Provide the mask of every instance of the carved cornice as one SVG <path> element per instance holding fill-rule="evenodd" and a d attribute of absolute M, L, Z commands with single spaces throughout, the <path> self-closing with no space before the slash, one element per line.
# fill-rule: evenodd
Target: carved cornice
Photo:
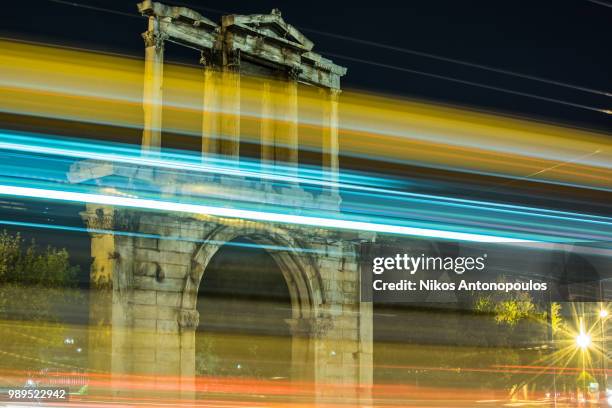
<path fill-rule="evenodd" d="M 84 221 L 89 230 L 112 231 L 112 230 L 123 231 L 134 231 L 138 230 L 140 222 L 140 217 L 136 214 L 132 212 L 113 210 L 111 213 L 105 212 L 103 208 L 96 208 L 95 211 L 88 211 L 81 214 Z"/>
<path fill-rule="evenodd" d="M 269 14 L 241 15 L 224 15 L 220 25 L 204 17 L 197 12 L 185 7 L 171 7 L 158 2 L 148 0 L 139 4 L 138 8 L 142 14 L 155 22 L 154 28 L 142 34 L 146 47 L 155 47 L 159 50 L 163 49 L 165 39 L 170 39 L 206 52 L 217 51 L 224 56 L 217 61 L 206 59 L 206 66 L 229 69 L 236 72 L 240 70 L 240 57 L 236 58 L 235 53 L 243 53 L 251 61 L 280 70 L 286 70 L 296 67 L 300 72 L 290 72 L 290 78 L 325 88 L 340 89 L 340 78 L 346 74 L 346 68 L 339 65 L 317 53 L 312 51 L 314 44 L 294 27 L 285 22 L 278 10 L 274 10 Z"/>

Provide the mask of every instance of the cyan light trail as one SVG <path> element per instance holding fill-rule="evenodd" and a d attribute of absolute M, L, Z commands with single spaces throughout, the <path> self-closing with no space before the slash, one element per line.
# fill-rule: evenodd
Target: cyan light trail
<path fill-rule="evenodd" d="M 94 142 L 81 142 L 70 140 L 27 136 L 4 132 L 0 134 L 0 149 L 62 157 L 99 160 L 105 163 L 114 163 L 146 166 L 208 174 L 257 178 L 277 182 L 285 182 L 328 187 L 339 187 L 345 192 L 355 190 L 368 197 L 375 198 L 385 197 L 399 200 L 409 198 L 421 203 L 442 202 L 446 205 L 481 210 L 494 208 L 498 211 L 513 214 L 530 214 L 562 220 L 574 220 L 600 222 L 609 225 L 611 218 L 587 214 L 489 202 L 478 200 L 471 200 L 409 192 L 381 187 L 409 187 L 410 183 L 380 177 L 359 175 L 346 172 L 340 172 L 341 182 L 337 183 L 321 180 L 322 172 L 318 169 L 314 170 L 300 165 L 299 177 L 290 177 L 285 175 L 288 168 L 281 166 L 263 165 L 258 162 L 241 160 L 237 167 L 235 161 L 218 158 L 207 159 L 210 164 L 202 163 L 200 156 L 168 152 L 162 152 L 152 157 L 143 156 L 140 149 L 124 145 Z"/>
<path fill-rule="evenodd" d="M 319 216 L 298 216 L 288 213 L 286 208 L 274 207 L 267 211 L 249 210 L 194 204 L 182 202 L 172 202 L 148 198 L 139 198 L 133 195 L 125 194 L 118 196 L 121 192 L 114 189 L 111 194 L 82 193 L 82 191 L 96 191 L 95 188 L 84 186 L 67 186 L 62 190 L 37 187 L 26 188 L 8 185 L 4 185 L 0 193 L 21 197 L 64 201 L 96 203 L 114 205 L 170 211 L 243 218 L 263 221 L 282 222 L 305 225 L 310 225 L 328 228 L 343 228 L 364 231 L 382 232 L 405 235 L 484 242 L 522 242 L 537 241 L 550 242 L 569 241 L 539 234 L 521 234 L 529 238 L 518 238 L 510 232 L 500 233 L 496 235 L 490 234 L 462 232 L 461 226 L 448 224 L 437 228 L 426 227 L 436 224 L 427 224 L 421 222 L 369 215 L 370 216 L 357 218 L 352 214 L 318 212 Z M 30 180 L 29 185 L 48 186 L 49 184 L 39 180 Z M 360 219 L 376 220 L 377 223 L 360 221 Z M 477 231 L 484 229 L 472 228 Z M 468 231 L 464 226 L 463 231 Z M 108 190 L 103 187 L 102 191 Z"/>
<path fill-rule="evenodd" d="M 612 230 L 612 220 L 604 217 L 582 216 L 576 213 L 552 212 L 539 212 L 533 208 L 510 207 L 500 208 L 494 205 L 488 206 L 481 201 L 477 204 L 449 202 L 431 197 L 408 198 L 382 194 L 370 195 L 369 199 L 365 199 L 362 192 L 358 198 L 355 193 L 348 192 L 344 194 L 343 209 L 345 213 L 382 216 L 392 214 L 395 218 L 412 219 L 414 223 L 436 222 L 441 225 L 459 225 L 476 229 L 486 229 L 509 230 L 522 233 L 525 238 L 531 234 L 529 239 L 553 242 L 562 242 L 573 241 L 610 242 Z M 550 238 L 543 238 L 546 234 Z"/>
<path fill-rule="evenodd" d="M 237 218 L 260 221 L 352 230 L 395 234 L 477 242 L 504 243 L 502 242 L 513 243 L 528 242 L 528 240 L 506 237 L 500 237 L 476 234 L 391 225 L 327 218 L 313 217 L 257 211 L 235 209 L 157 200 L 113 196 L 109 195 L 82 193 L 5 185 L 0 185 L 0 195 L 6 195 L 16 197 L 33 198 L 69 202 L 77 202 L 145 209 L 166 211 L 180 213 L 207 215 L 232 218 Z"/>
<path fill-rule="evenodd" d="M 41 138 L 2 132 L 0 136 L 0 149 L 54 156 L 96 160 L 108 163 L 118 163 L 147 166 L 175 170 L 191 171 L 196 173 L 245 177 L 252 177 L 264 180 L 292 183 L 301 183 L 329 187 L 339 187 L 351 189 L 362 189 L 376 191 L 377 189 L 363 187 L 362 185 L 388 185 L 399 184 L 393 180 L 361 175 L 342 174 L 343 184 L 321 180 L 321 169 L 313 170 L 306 168 L 300 168 L 300 177 L 286 176 L 288 167 L 279 165 L 268 165 L 241 160 L 238 167 L 235 162 L 221 158 L 209 158 L 206 163 L 202 163 L 201 158 L 186 154 L 164 152 L 154 156 L 143 156 L 140 149 L 126 146 L 96 143 L 92 142 L 80 142 L 64 140 L 53 137 Z"/>
<path fill-rule="evenodd" d="M 220 158 L 203 164 L 200 157 L 186 154 L 162 152 L 157 156 L 143 156 L 139 149 L 116 144 L 24 136 L 5 132 L 0 135 L 0 184 L 4 186 L 4 194 L 32 198 L 97 203 L 112 201 L 114 205 L 222 216 L 255 220 L 416 236 L 484 242 L 550 242 L 563 243 L 578 242 L 600 246 L 612 242 L 612 219 L 608 217 L 538 208 L 401 191 L 401 187 L 409 190 L 412 185 L 381 177 L 343 173 L 338 184 L 324 180 L 322 171 L 304 168 L 299 171 L 308 177 L 288 177 L 277 168 L 262 168 L 258 162 L 229 162 Z M 314 202 L 264 203 L 256 196 L 227 191 L 225 195 L 215 193 L 206 187 L 211 175 L 222 175 L 238 181 L 242 179 L 264 180 L 272 186 L 285 187 L 291 183 L 322 188 L 339 187 L 343 200 L 340 212 L 322 209 Z M 133 172 L 138 168 L 148 168 L 185 181 L 191 186 L 170 197 L 161 198 L 159 188 L 144 182 L 138 185 L 130 184 L 127 179 L 113 176 L 112 172 L 95 182 L 69 183 L 67 175 L 71 165 L 94 156 L 97 164 Z"/>
<path fill-rule="evenodd" d="M 20 227 L 61 231 L 89 233 L 108 234 L 141 238 L 147 238 L 160 239 L 172 241 L 179 240 L 203 244 L 204 240 L 192 239 L 188 237 L 171 235 L 167 236 L 156 234 L 102 229 L 78 227 L 68 225 L 32 222 L 17 221 L 4 219 L 0 219 L 0 225 L 15 227 Z M 564 250 L 570 253 L 591 256 L 612 257 L 612 249 L 570 244 L 526 242 L 518 242 L 516 243 L 501 243 L 505 247 L 512 246 L 518 248 L 530 249 L 536 251 L 543 251 L 547 250 L 560 251 Z M 329 249 L 325 250 L 320 250 L 308 248 L 292 248 L 284 246 L 263 244 L 251 244 L 244 242 L 206 240 L 207 243 L 248 248 L 263 249 L 273 251 L 295 251 L 304 253 L 341 255 L 338 253 L 334 252 Z"/>

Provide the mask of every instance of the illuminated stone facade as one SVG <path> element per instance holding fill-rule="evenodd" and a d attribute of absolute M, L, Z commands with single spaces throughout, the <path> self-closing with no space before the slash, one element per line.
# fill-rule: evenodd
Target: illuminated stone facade
<path fill-rule="evenodd" d="M 175 214 L 89 205 L 83 215 L 92 237 L 92 325 L 99 328 L 91 335 L 90 356 L 95 367 L 118 376 L 131 373 L 174 377 L 185 395 L 191 395 L 195 370 L 195 333 L 199 319 L 196 305 L 199 286 L 211 258 L 223 244 L 237 238 L 247 238 L 258 244 L 279 248 L 269 251 L 285 278 L 291 296 L 292 318 L 287 320 L 293 341 L 292 362 L 294 380 L 314 380 L 316 384 L 355 385 L 343 388 L 345 393 L 361 398 L 372 382 L 372 320 L 371 303 L 360 303 L 359 248 L 362 242 L 372 241 L 373 235 L 277 223 L 187 214 Z M 341 77 L 347 70 L 312 52 L 313 44 L 296 29 L 285 22 L 278 11 L 262 15 L 228 15 L 217 24 L 190 9 L 146 1 L 137 7 L 149 20 L 148 30 L 143 34 L 146 48 L 144 98 L 143 155 L 154 157 L 161 148 L 162 128 L 164 41 L 172 41 L 198 48 L 202 52 L 203 72 L 202 161 L 219 156 L 236 160 L 240 159 L 240 79 L 244 74 L 262 76 L 261 103 L 262 116 L 274 112 L 285 118 L 280 125 L 261 121 L 261 162 L 286 166 L 290 175 L 296 175 L 298 167 L 298 82 L 318 87 L 326 102 L 321 117 L 324 178 L 332 183 L 332 187 L 318 193 L 305 191 L 297 182 L 280 188 L 267 182 L 228 176 L 213 175 L 196 178 L 188 172 L 158 172 L 151 168 L 86 161 L 74 165 L 70 175 L 72 182 L 94 180 L 103 185 L 105 177 L 121 177 L 127 184 L 154 186 L 164 197 L 185 196 L 204 187 L 212 198 L 246 195 L 254 202 L 338 211 L 341 200 L 334 185 L 338 176 L 338 155 L 337 102 Z M 271 81 L 281 81 L 286 98 L 278 105 L 270 95 L 270 87 L 280 86 Z M 220 82 L 236 84 L 234 88 L 220 90 Z"/>

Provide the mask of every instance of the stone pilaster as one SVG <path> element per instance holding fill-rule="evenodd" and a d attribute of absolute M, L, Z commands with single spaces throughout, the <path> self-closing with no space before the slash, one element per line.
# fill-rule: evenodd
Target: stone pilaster
<path fill-rule="evenodd" d="M 148 30 L 142 34 L 145 44 L 145 62 L 143 98 L 144 122 L 143 127 L 142 148 L 143 152 L 153 153 L 159 151 L 161 147 L 161 134 L 162 120 L 163 82 L 164 43 L 165 35 L 161 32 L 158 17 L 150 16 Z"/>
<path fill-rule="evenodd" d="M 326 180 L 333 185 L 329 188 L 330 195 L 337 195 L 338 191 L 337 187 L 332 186 L 338 182 L 339 178 L 339 150 L 338 127 L 338 99 L 340 90 L 336 89 L 325 89 L 320 91 L 323 96 L 322 141 L 323 165 Z"/>
<path fill-rule="evenodd" d="M 261 106 L 260 129 L 261 162 L 264 166 L 272 164 L 274 160 L 274 119 L 273 98 L 271 92 L 271 84 L 269 80 L 264 80 L 262 84 L 261 95 Z"/>
<path fill-rule="evenodd" d="M 278 93 L 275 106 L 279 114 L 275 123 L 275 139 L 276 151 L 275 155 L 277 164 L 287 168 L 286 175 L 293 176 L 297 176 L 298 166 L 298 95 L 297 70 L 290 70 L 287 81 L 281 82 L 278 86 Z"/>
<path fill-rule="evenodd" d="M 203 104 L 202 131 L 202 158 L 203 160 L 219 153 L 220 145 L 219 133 L 220 129 L 219 117 L 220 105 L 220 73 L 211 65 L 207 64 L 203 58 L 202 62 L 204 65 L 204 89 Z"/>
<path fill-rule="evenodd" d="M 239 52 L 229 55 L 229 61 L 223 68 L 221 75 L 221 88 L 222 104 L 221 127 L 221 138 L 220 149 L 225 158 L 237 161 L 239 160 L 240 138 L 240 118 L 241 110 L 240 101 L 241 99 L 240 62 Z"/>

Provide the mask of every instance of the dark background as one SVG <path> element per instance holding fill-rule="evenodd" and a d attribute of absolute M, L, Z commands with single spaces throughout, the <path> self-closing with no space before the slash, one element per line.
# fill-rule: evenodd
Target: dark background
<path fill-rule="evenodd" d="M 612 59 L 611 46 L 612 8 L 593 0 L 482 1 L 429 0 L 397 2 L 316 1 L 274 0 L 244 1 L 229 0 L 217 1 L 190 0 L 185 2 L 168 0 L 165 4 L 189 6 L 217 22 L 221 14 L 267 13 L 275 7 L 281 10 L 286 21 L 300 29 L 315 42 L 315 51 L 326 52 L 503 87 L 605 109 L 612 109 L 610 98 L 462 66 L 320 35 L 306 30 L 312 29 L 382 43 L 519 72 L 605 91 L 612 91 Z M 140 34 L 146 27 L 146 21 L 137 14 L 136 1 L 114 0 L 80 0 L 76 3 L 60 0 L 7 1 L 3 6 L 0 35 L 16 38 L 81 47 L 142 57 L 143 43 Z M 342 88 L 354 88 L 471 107 L 568 125 L 609 131 L 611 115 L 421 76 L 334 57 L 335 61 L 350 68 Z M 199 56 L 192 51 L 169 45 L 166 59 L 197 64 Z"/>

